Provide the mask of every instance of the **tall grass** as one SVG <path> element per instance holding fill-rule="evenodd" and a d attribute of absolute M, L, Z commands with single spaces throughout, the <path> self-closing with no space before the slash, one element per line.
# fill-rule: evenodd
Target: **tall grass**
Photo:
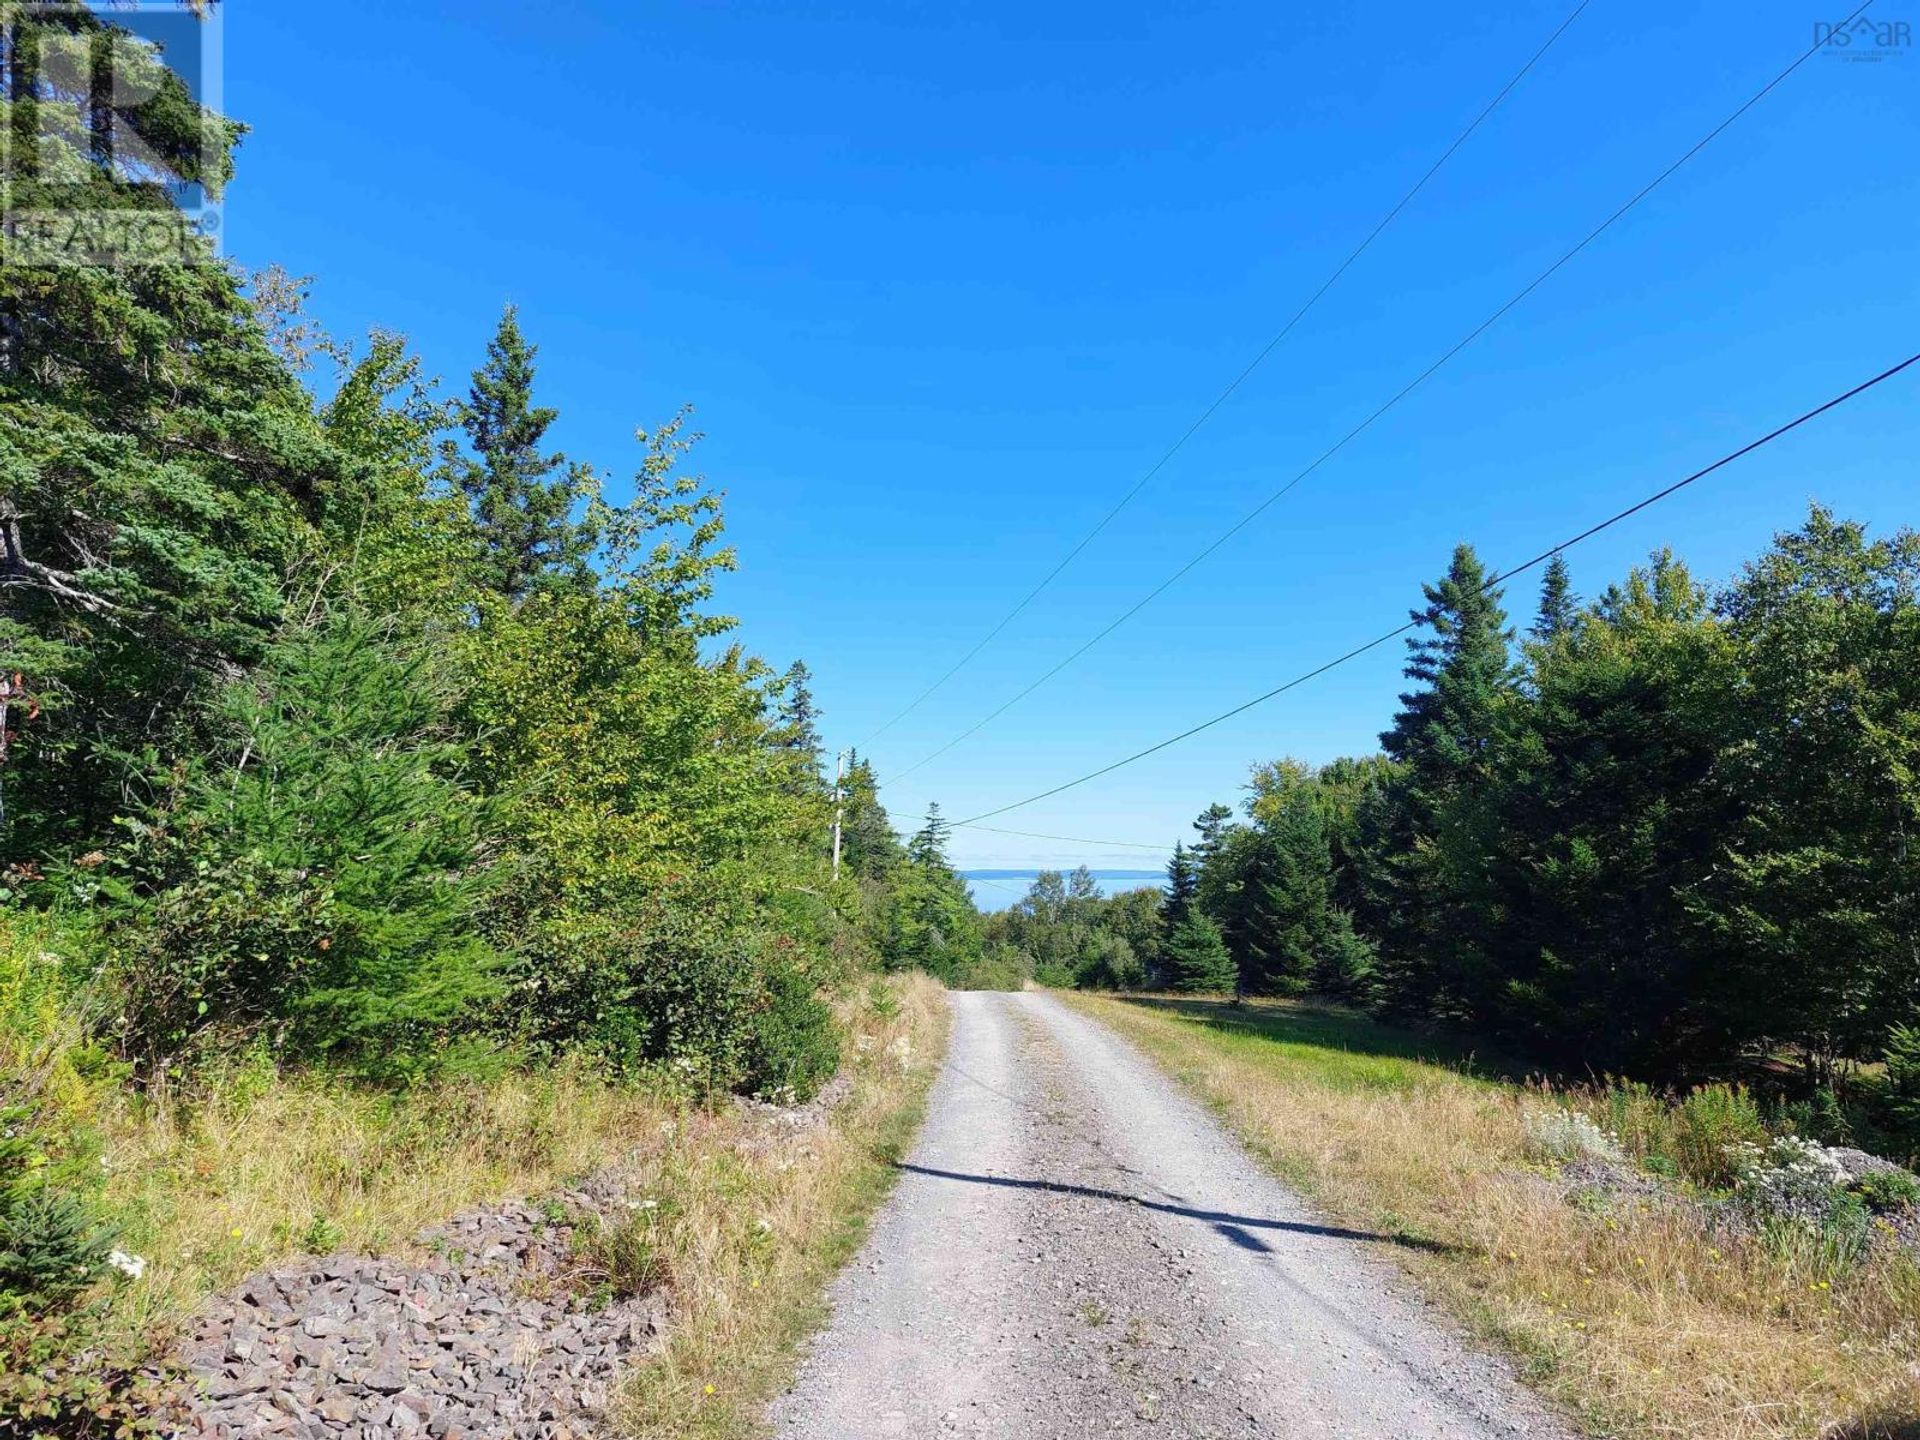
<path fill-rule="evenodd" d="M 918 975 L 895 978 L 843 1006 L 843 1021 L 852 1033 L 849 1093 L 824 1122 L 794 1132 L 728 1115 L 707 1135 L 690 1134 L 661 1158 L 647 1193 L 658 1203 L 631 1222 L 642 1232 L 627 1249 L 667 1279 L 675 1298 L 675 1316 L 665 1353 L 635 1373 L 612 1417 L 618 1433 L 640 1440 L 732 1440 L 760 1433 L 760 1413 L 790 1376 L 801 1341 L 823 1321 L 825 1284 L 858 1246 L 872 1211 L 894 1182 L 896 1161 L 910 1142 L 945 1041 L 946 1005 L 938 983 Z"/>
<path fill-rule="evenodd" d="M 1450 1252 L 1392 1251 L 1426 1289 L 1463 1320 L 1519 1357 L 1523 1375 L 1604 1434 L 1698 1440 L 1911 1435 L 1920 1423 L 1920 1271 L 1893 1245 L 1872 1245 L 1864 1262 L 1847 1264 L 1821 1238 L 1797 1232 L 1739 1238 L 1712 1230 L 1694 1210 L 1636 1192 L 1573 1196 L 1541 1164 L 1526 1123 L 1545 1103 L 1579 1108 L 1633 1156 L 1660 1157 L 1685 1178 L 1723 1173 L 1723 1144 L 1752 1134 L 1760 1114 L 1739 1091 L 1704 1092 L 1675 1106 L 1645 1090 L 1617 1086 L 1546 1097 L 1447 1045 L 1338 1012 L 1282 1002 L 1236 1010 L 1214 1002 L 1134 1002 L 1080 995 L 1063 997 L 1118 1029 L 1207 1099 L 1265 1160 L 1343 1222 L 1454 1246 Z"/>
<path fill-rule="evenodd" d="M 842 996 L 835 1005 L 847 1040 L 846 1092 L 839 1104 L 792 1112 L 720 1101 L 704 1107 L 666 1089 L 610 1085 L 586 1068 L 510 1069 L 482 1078 L 383 1091 L 319 1073 L 282 1072 L 263 1057 L 196 1073 L 190 1089 L 131 1091 L 107 1055 L 90 1044 L 76 1009 L 85 938 L 40 917 L 16 916 L 0 927 L 0 1100 L 27 1098 L 50 1135 L 86 1137 L 86 1172 L 118 1247 L 145 1262 L 137 1280 L 113 1274 L 99 1284 L 105 1313 L 90 1310 L 89 1341 L 120 1357 L 162 1352 L 206 1297 L 298 1251 L 405 1249 L 414 1233 L 465 1208 L 543 1191 L 609 1167 L 622 1172 L 640 1206 L 633 1227 L 599 1237 L 601 1270 L 614 1288 L 669 1290 L 673 1309 L 666 1349 L 638 1370 L 613 1419 L 633 1436 L 747 1434 L 816 1318 L 826 1280 L 856 1244 L 866 1217 L 888 1187 L 944 1044 L 946 1006 L 939 984 L 923 976 L 893 976 Z"/>

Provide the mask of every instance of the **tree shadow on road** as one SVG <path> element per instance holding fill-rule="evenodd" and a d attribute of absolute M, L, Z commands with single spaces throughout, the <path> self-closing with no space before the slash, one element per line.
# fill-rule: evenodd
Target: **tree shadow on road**
<path fill-rule="evenodd" d="M 1052 1181 L 954 1172 L 906 1162 L 894 1162 L 897 1170 L 935 1178 L 997 1187 L 1039 1191 L 1136 1206 L 1207 1223 L 1231 1243 L 1248 1250 L 1273 1254 L 1273 1247 L 1256 1232 L 1275 1231 L 1351 1241 L 1384 1243 L 1432 1253 L 1456 1253 L 1460 1247 L 1416 1236 L 1369 1232 L 1310 1222 L 1246 1216 L 1198 1208 L 1182 1203 L 1177 1195 L 1168 1200 L 1154 1200 L 1100 1188 Z"/>

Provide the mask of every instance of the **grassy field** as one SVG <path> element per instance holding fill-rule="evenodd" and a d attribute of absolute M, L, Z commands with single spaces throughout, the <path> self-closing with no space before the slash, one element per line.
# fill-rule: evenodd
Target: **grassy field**
<path fill-rule="evenodd" d="M 1737 1239 L 1706 1230 L 1690 1212 L 1626 1193 L 1571 1204 L 1529 1140 L 1525 1116 L 1580 1097 L 1552 1097 L 1504 1078 L 1497 1061 L 1343 1012 L 1284 1002 L 1228 1003 L 1068 994 L 1062 997 L 1131 1039 L 1213 1107 L 1266 1163 L 1341 1222 L 1438 1244 L 1434 1250 L 1390 1249 L 1422 1287 L 1480 1335 L 1515 1355 L 1524 1377 L 1599 1434 L 1701 1440 L 1862 1440 L 1920 1436 L 1920 1277 L 1911 1261 L 1880 1251 L 1870 1263 L 1839 1265 L 1817 1248 Z"/>

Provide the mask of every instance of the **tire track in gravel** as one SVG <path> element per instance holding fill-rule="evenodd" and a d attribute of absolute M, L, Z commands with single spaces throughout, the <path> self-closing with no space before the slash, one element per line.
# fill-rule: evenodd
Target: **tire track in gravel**
<path fill-rule="evenodd" d="M 1518 1435 L 1563 1440 L 1570 1434 L 1492 1358 L 1477 1352 L 1413 1298 L 1375 1239 L 1324 1224 L 1248 1157 L 1214 1120 L 1112 1032 L 1043 995 L 955 992 L 951 1045 L 920 1137 L 866 1245 L 833 1289 L 834 1317 L 769 1420 L 782 1440 L 853 1440 L 951 1435 L 1006 1437 L 1154 1436 L 1177 1440 L 1246 1436 L 1477 1440 Z"/>

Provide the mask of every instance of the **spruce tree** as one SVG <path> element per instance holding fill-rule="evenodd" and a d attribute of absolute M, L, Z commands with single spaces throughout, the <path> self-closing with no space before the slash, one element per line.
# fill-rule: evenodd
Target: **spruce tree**
<path fill-rule="evenodd" d="M 473 456 L 449 455 L 450 476 L 469 501 L 480 544 L 479 575 L 484 586 L 516 601 L 545 584 L 563 580 L 581 584 L 587 576 L 585 560 L 595 541 L 589 527 L 573 518 L 574 508 L 593 493 L 592 474 L 557 452 L 542 452 L 545 435 L 559 412 L 533 404 L 536 348 L 525 341 L 513 305 L 505 308 L 482 367 L 474 372 L 468 400 L 461 406 L 461 419 Z"/>
<path fill-rule="evenodd" d="M 906 854 L 878 797 L 878 783 L 870 761 L 851 753 L 842 784 L 842 866 L 851 874 L 871 880 L 881 880 L 901 864 Z"/>
<path fill-rule="evenodd" d="M 1567 633 L 1573 625 L 1578 609 L 1578 601 L 1572 589 L 1570 570 L 1563 555 L 1556 553 L 1550 560 L 1543 578 L 1539 610 L 1530 634 L 1539 641 L 1551 641 Z"/>
<path fill-rule="evenodd" d="M 1460 1019 L 1482 978 L 1486 913 L 1485 868 L 1476 858 L 1488 843 L 1487 788 L 1494 744 L 1504 707 L 1516 689 L 1505 612 L 1475 551 L 1465 544 L 1457 547 L 1446 576 L 1424 588 L 1427 604 L 1412 616 L 1428 633 L 1409 639 L 1406 675 L 1417 686 L 1400 696 L 1402 709 L 1380 743 L 1400 768 L 1393 785 L 1393 827 L 1384 882 L 1382 974 L 1389 1000 L 1399 1007 Z"/>
<path fill-rule="evenodd" d="M 1167 988 L 1186 993 L 1219 993 L 1235 990 L 1238 974 L 1216 924 L 1209 917 L 1192 910 L 1169 934 L 1165 947 L 1164 964 Z"/>
<path fill-rule="evenodd" d="M 811 672 L 804 662 L 796 659 L 781 678 L 777 687 L 778 699 L 771 738 L 775 746 L 794 762 L 794 768 L 782 787 L 792 794 L 817 794 L 824 792 L 825 782 L 822 772 L 822 743 L 818 727 L 818 712 L 810 687 Z"/>
<path fill-rule="evenodd" d="M 1198 891 L 1197 871 L 1192 858 L 1182 842 L 1177 842 L 1167 867 L 1168 883 L 1162 907 L 1162 916 L 1165 929 L 1169 933 L 1187 918 L 1193 907 Z"/>

